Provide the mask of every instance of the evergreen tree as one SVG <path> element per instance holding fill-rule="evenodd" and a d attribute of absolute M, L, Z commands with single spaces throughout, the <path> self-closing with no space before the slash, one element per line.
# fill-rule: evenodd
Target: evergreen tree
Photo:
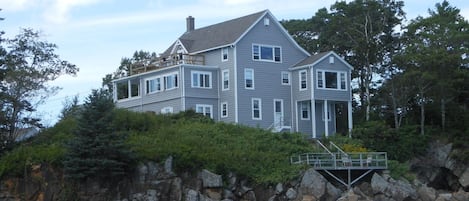
<path fill-rule="evenodd" d="M 103 181 L 124 176 L 131 166 L 134 158 L 125 143 L 125 135 L 114 131 L 112 126 L 114 105 L 111 97 L 108 92 L 101 90 L 93 90 L 91 95 L 86 99 L 82 109 L 81 114 L 78 120 L 78 124 L 74 139 L 68 145 L 68 152 L 64 161 L 64 168 L 66 177 L 76 180 L 85 180 L 88 178 L 97 178 Z"/>

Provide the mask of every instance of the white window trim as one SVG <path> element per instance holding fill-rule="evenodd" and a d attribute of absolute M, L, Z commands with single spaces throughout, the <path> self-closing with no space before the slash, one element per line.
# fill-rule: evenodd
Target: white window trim
<path fill-rule="evenodd" d="M 169 114 L 173 113 L 173 107 L 169 106 L 165 107 L 161 109 L 161 114 Z"/>
<path fill-rule="evenodd" d="M 299 89 L 300 91 L 304 91 L 308 89 L 308 77 L 307 70 L 300 70 L 298 75 L 299 77 L 298 76 L 299 80 Z M 304 88 L 302 88 L 302 76 L 301 78 L 302 73 L 306 73 L 305 74 L 306 87 Z"/>
<path fill-rule="evenodd" d="M 255 80 L 254 69 L 250 68 L 245 68 L 244 71 L 244 85 L 245 89 L 254 90 L 255 88 Z M 248 88 L 246 84 L 246 73 L 247 71 L 251 71 L 252 73 L 252 87 Z"/>
<path fill-rule="evenodd" d="M 193 88 L 208 89 L 212 89 L 212 73 L 208 71 L 191 71 L 191 87 Z M 200 74 L 205 75 L 209 75 L 209 86 L 207 87 L 201 87 L 200 84 Z M 194 74 L 197 74 L 198 81 L 197 86 L 194 85 Z"/>
<path fill-rule="evenodd" d="M 311 108 L 309 103 L 305 101 L 303 101 L 302 103 L 301 101 L 300 108 L 300 116 L 301 120 L 310 120 L 311 114 Z M 308 113 L 308 117 L 306 118 L 303 117 L 303 105 L 304 105 L 308 106 L 306 108 Z"/>
<path fill-rule="evenodd" d="M 222 91 L 226 91 L 230 89 L 230 79 L 229 70 L 227 69 L 225 70 L 223 70 L 222 73 Z M 228 78 L 227 76 L 228 85 L 226 89 L 224 84 L 225 80 L 224 73 L 227 73 Z"/>
<path fill-rule="evenodd" d="M 291 73 L 286 71 L 282 71 L 281 74 L 281 84 L 284 85 L 291 85 Z M 283 75 L 286 74 L 287 74 L 288 78 L 288 83 L 284 83 L 283 80 Z"/>
<path fill-rule="evenodd" d="M 221 48 L 221 61 L 223 62 L 228 61 L 229 57 L 229 48 L 227 47 L 223 47 L 225 48 Z M 226 50 L 226 59 L 224 58 L 225 52 Z"/>
<path fill-rule="evenodd" d="M 160 77 L 164 78 L 162 79 L 163 87 L 162 86 L 163 90 L 161 91 L 167 91 L 174 90 L 178 88 L 179 88 L 179 84 L 178 82 L 180 78 L 179 77 L 178 73 L 176 72 L 172 73 L 165 74 Z M 178 78 L 176 82 L 176 84 L 177 86 L 170 88 L 166 88 L 166 84 L 165 77 L 169 77 L 172 76 L 176 76 Z"/>
<path fill-rule="evenodd" d="M 341 91 L 347 91 L 349 84 L 347 80 L 347 74 L 349 74 L 345 71 L 326 70 L 317 70 L 316 75 L 316 80 L 317 80 L 316 87 L 318 89 L 326 90 Z M 337 89 L 331 88 L 326 88 L 326 77 L 325 73 L 327 72 L 330 72 L 337 73 Z M 345 77 L 345 89 L 341 89 L 341 77 L 340 75 L 342 72 Z M 319 87 L 319 79 L 317 79 L 317 76 L 318 72 L 321 72 L 322 76 L 322 87 Z"/>
<path fill-rule="evenodd" d="M 210 118 L 214 119 L 213 118 L 213 116 L 214 110 L 213 112 L 213 107 L 212 105 L 204 104 L 196 104 L 196 111 L 197 113 L 197 108 L 200 107 L 204 108 L 203 109 L 203 112 L 201 114 L 205 115 L 206 111 L 206 108 L 209 107 L 211 112 L 210 113 Z"/>
<path fill-rule="evenodd" d="M 253 115 L 251 115 L 253 120 L 262 120 L 262 100 L 259 98 L 252 98 L 251 101 L 251 114 Z M 259 117 L 254 117 L 254 101 L 258 101 L 259 102 L 258 106 L 259 104 Z"/>
<path fill-rule="evenodd" d="M 222 102 L 221 105 L 221 112 L 220 114 L 221 118 L 225 118 L 228 117 L 228 113 L 229 115 L 228 110 L 228 103 L 226 102 Z M 226 115 L 223 114 L 224 108 L 225 105 L 226 107 Z"/>
<path fill-rule="evenodd" d="M 158 93 L 164 91 L 164 80 L 162 76 L 153 76 L 155 77 L 151 77 L 144 80 L 145 90 L 145 94 L 149 95 L 152 94 Z M 160 79 L 160 90 L 156 90 L 151 92 L 148 92 L 148 87 L 147 82 L 153 80 L 157 80 L 155 79 Z"/>
<path fill-rule="evenodd" d="M 270 45 L 262 44 L 253 43 L 251 49 L 251 57 L 253 61 L 274 62 L 272 63 L 282 63 L 283 59 L 282 48 L 281 46 Z M 272 60 L 264 59 L 262 59 L 261 47 L 268 47 L 272 48 Z M 275 61 L 275 48 L 279 48 L 280 50 L 280 61 Z M 254 59 L 254 53 L 253 48 L 254 50 L 254 46 L 258 46 L 259 52 L 259 59 Z"/>

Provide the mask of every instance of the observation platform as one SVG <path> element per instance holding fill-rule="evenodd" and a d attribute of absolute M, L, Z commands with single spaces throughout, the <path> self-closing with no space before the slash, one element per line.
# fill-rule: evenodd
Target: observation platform
<path fill-rule="evenodd" d="M 335 151 L 332 151 L 325 146 L 318 140 L 315 140 L 317 144 L 325 150 L 321 153 L 305 153 L 293 156 L 290 159 L 291 164 L 306 164 L 311 166 L 319 172 L 325 172 L 333 178 L 350 189 L 352 185 L 370 173 L 374 171 L 384 170 L 388 169 L 387 152 L 345 152 L 332 142 L 330 142 L 330 147 Z M 347 176 L 346 181 L 338 175 L 344 175 L 344 172 L 347 172 Z M 358 177 L 352 179 L 352 172 L 353 174 L 359 173 Z"/>

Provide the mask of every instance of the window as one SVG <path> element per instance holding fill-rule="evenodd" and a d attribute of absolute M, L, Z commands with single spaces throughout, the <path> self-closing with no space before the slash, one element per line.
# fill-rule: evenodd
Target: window
<path fill-rule="evenodd" d="M 318 70 L 317 73 L 317 84 L 318 88 L 333 89 L 342 90 L 346 90 L 347 86 L 346 81 L 347 80 L 345 72 L 341 72 L 329 71 Z"/>
<path fill-rule="evenodd" d="M 164 85 L 164 90 L 170 90 L 178 87 L 178 75 L 176 74 L 172 74 L 164 76 L 163 75 Z"/>
<path fill-rule="evenodd" d="M 165 107 L 161 109 L 161 114 L 168 114 L 173 113 L 173 107 Z"/>
<path fill-rule="evenodd" d="M 116 84 L 117 94 L 117 98 L 118 100 L 125 99 L 129 98 L 129 92 L 128 94 L 129 88 L 128 81 L 124 81 L 126 82 L 120 82 Z"/>
<path fill-rule="evenodd" d="M 252 119 L 255 120 L 261 120 L 262 118 L 261 112 L 262 110 L 262 106 L 261 99 L 257 98 L 252 98 Z"/>
<path fill-rule="evenodd" d="M 222 83 L 223 85 L 222 90 L 228 90 L 229 88 L 229 70 L 223 70 L 222 73 L 222 78 L 223 82 Z"/>
<path fill-rule="evenodd" d="M 329 63 L 332 64 L 334 63 L 334 58 L 335 57 L 331 56 L 329 58 Z"/>
<path fill-rule="evenodd" d="M 226 102 L 222 102 L 221 105 L 221 116 L 222 118 L 227 117 L 228 117 L 228 103 Z"/>
<path fill-rule="evenodd" d="M 192 71 L 191 70 L 192 78 L 192 87 L 195 88 L 211 88 L 211 72 Z"/>
<path fill-rule="evenodd" d="M 138 79 L 134 79 L 129 81 L 130 85 L 130 95 L 131 99 L 132 97 L 136 97 L 140 95 L 140 80 Z"/>
<path fill-rule="evenodd" d="M 307 88 L 307 71 L 305 70 L 303 70 L 299 72 L 299 80 L 300 90 L 306 90 Z"/>
<path fill-rule="evenodd" d="M 276 46 L 262 45 L 253 44 L 252 54 L 253 56 L 253 60 L 263 61 L 280 62 L 281 62 L 281 47 Z"/>
<path fill-rule="evenodd" d="M 290 73 L 288 72 L 281 72 L 281 81 L 282 85 L 290 85 Z"/>
<path fill-rule="evenodd" d="M 244 72 L 245 74 L 245 88 L 248 89 L 254 89 L 254 70 L 252 69 L 246 68 Z"/>
<path fill-rule="evenodd" d="M 309 118 L 310 104 L 308 102 L 304 101 L 303 103 L 302 101 L 300 107 L 301 111 L 301 120 L 309 120 L 310 116 Z"/>
<path fill-rule="evenodd" d="M 161 85 L 161 79 L 160 77 L 156 77 L 156 78 L 147 79 L 146 82 L 146 93 L 148 94 L 161 91 L 162 90 Z"/>
<path fill-rule="evenodd" d="M 224 47 L 226 48 L 222 48 L 222 55 L 221 53 L 222 57 L 222 61 L 227 61 L 228 59 L 228 47 Z"/>
<path fill-rule="evenodd" d="M 198 104 L 196 104 L 196 113 L 202 114 L 208 117 L 213 118 L 212 107 L 212 105 Z"/>

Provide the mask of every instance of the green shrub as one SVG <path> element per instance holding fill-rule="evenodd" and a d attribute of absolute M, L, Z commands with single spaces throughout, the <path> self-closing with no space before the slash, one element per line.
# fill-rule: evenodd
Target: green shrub
<path fill-rule="evenodd" d="M 388 168 L 390 172 L 391 177 L 395 179 L 405 178 L 406 179 L 409 181 L 413 181 L 416 177 L 412 172 L 411 174 L 410 168 L 408 163 L 401 163 L 398 161 L 393 160 L 389 160 L 388 163 Z"/>

